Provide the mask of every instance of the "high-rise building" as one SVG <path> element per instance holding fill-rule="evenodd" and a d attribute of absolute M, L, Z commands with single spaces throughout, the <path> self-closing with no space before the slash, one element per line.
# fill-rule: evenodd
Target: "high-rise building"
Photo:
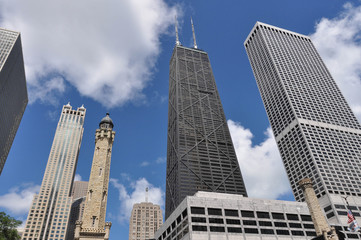
<path fill-rule="evenodd" d="M 0 28 L 0 127 L 0 175 L 2 171 L 6 160 L 14 139 L 24 112 L 28 102 L 26 82 L 22 49 L 21 38 L 20 33 Z"/>
<path fill-rule="evenodd" d="M 83 106 L 74 111 L 69 103 L 63 107 L 61 115 L 57 127 L 47 164 L 39 194 L 35 195 L 31 206 L 29 212 L 25 227 L 24 233 L 22 237 L 23 240 L 64 240 L 66 236 L 68 221 L 72 202 L 71 191 L 77 163 L 79 151 L 83 134 L 83 127 L 86 110 Z"/>
<path fill-rule="evenodd" d="M 95 147 L 91 171 L 89 180 L 87 193 L 82 221 L 77 221 L 76 226 L 74 239 L 77 240 L 100 239 L 105 240 L 109 239 L 109 234 L 111 226 L 111 222 L 105 222 L 107 201 L 109 180 L 111 158 L 112 150 L 115 134 L 113 130 L 114 124 L 108 113 L 99 123 L 99 129 L 96 130 L 95 137 Z"/>
<path fill-rule="evenodd" d="M 69 217 L 67 232 L 66 239 L 69 240 L 74 240 L 74 234 L 75 230 L 76 222 L 81 220 L 83 216 L 85 206 L 86 198 L 88 187 L 88 182 L 86 181 L 74 181 L 71 195 L 73 199 L 73 200 Z"/>
<path fill-rule="evenodd" d="M 302 191 L 297 182 L 306 177 L 312 179 L 317 197 L 330 223 L 346 225 L 347 221 L 346 203 L 342 197 L 346 197 L 355 216 L 361 216 L 361 127 L 359 123 L 311 41 L 310 37 L 266 24 L 257 22 L 244 43 L 270 122 L 296 201 L 304 201 Z"/>
<path fill-rule="evenodd" d="M 170 62 L 169 85 L 167 161 L 166 186 L 166 219 L 186 196 L 191 196 L 198 191 L 204 191 L 247 195 L 245 187 L 232 141 L 212 71 L 208 55 L 205 51 L 198 49 L 195 41 L 194 48 L 182 47 L 177 39 L 177 43 L 174 49 Z"/>
<path fill-rule="evenodd" d="M 162 212 L 159 205 L 154 204 L 150 202 L 143 202 L 134 204 L 131 214 L 129 225 L 129 240 L 141 240 L 154 239 L 154 234 L 160 227 L 163 223 L 163 219 Z"/>

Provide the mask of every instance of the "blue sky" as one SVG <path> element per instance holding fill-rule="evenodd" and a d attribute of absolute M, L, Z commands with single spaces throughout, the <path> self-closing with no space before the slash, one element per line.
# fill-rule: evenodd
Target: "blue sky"
<path fill-rule="evenodd" d="M 289 185 L 248 60 L 243 43 L 256 21 L 263 22 L 310 36 L 358 118 L 361 119 L 360 73 L 361 51 L 360 41 L 361 25 L 361 9 L 359 1 L 342 2 L 337 0 L 301 1 L 224 1 L 106 0 L 99 4 L 97 0 L 59 1 L 33 0 L 0 0 L 0 26 L 21 32 L 30 100 L 0 179 L 0 211 L 5 211 L 18 219 L 25 220 L 34 193 L 39 190 L 62 105 L 68 102 L 75 108 L 84 104 L 87 110 L 83 140 L 78 161 L 77 178 L 88 180 L 94 149 L 94 134 L 100 120 L 108 111 L 114 122 L 116 134 L 112 157 L 107 215 L 107 220 L 112 221 L 111 239 L 128 239 L 128 221 L 133 203 L 143 201 L 145 187 L 150 186 L 149 199 L 164 208 L 168 85 L 169 62 L 175 42 L 174 31 L 174 16 L 178 14 L 180 41 L 185 46 L 192 46 L 190 19 L 192 15 L 195 25 L 198 47 L 208 52 L 219 92 L 229 125 L 248 192 L 251 197 L 293 200 Z"/>

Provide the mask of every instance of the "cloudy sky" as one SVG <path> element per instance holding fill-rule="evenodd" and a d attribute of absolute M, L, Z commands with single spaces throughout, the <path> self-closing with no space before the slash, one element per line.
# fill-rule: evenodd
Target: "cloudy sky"
<path fill-rule="evenodd" d="M 29 102 L 0 180 L 0 211 L 4 211 L 21 220 L 25 221 L 33 195 L 39 189 L 62 105 L 68 102 L 75 108 L 84 104 L 87 110 L 83 140 L 78 162 L 76 179 L 88 180 L 94 146 L 94 133 L 101 118 L 109 111 L 115 124 L 116 137 L 113 150 L 107 214 L 107 219 L 112 222 L 111 239 L 127 239 L 129 218 L 132 205 L 145 200 L 145 188 L 149 187 L 149 200 L 164 207 L 168 85 L 169 60 L 174 46 L 174 17 L 178 15 L 180 40 L 184 46 L 192 46 L 190 16 L 194 20 L 198 46 L 208 52 L 249 196 L 258 198 L 294 200 L 244 48 L 243 42 L 257 20 L 310 36 L 359 120 L 361 120 L 361 41 L 361 3 L 357 1 L 342 2 L 337 0 L 301 1 L 225 1 L 113 0 L 54 0 L 0 0 L 0 27 L 21 31 L 29 97 Z"/>

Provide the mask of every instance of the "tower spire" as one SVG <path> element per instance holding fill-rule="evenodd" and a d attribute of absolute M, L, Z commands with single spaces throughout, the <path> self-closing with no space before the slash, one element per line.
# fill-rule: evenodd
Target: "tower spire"
<path fill-rule="evenodd" d="M 175 25 L 176 39 L 176 45 L 179 46 L 181 44 L 179 40 L 178 31 L 178 27 L 177 16 L 175 16 Z"/>
<path fill-rule="evenodd" d="M 148 202 L 148 187 L 146 187 L 146 193 L 145 202 Z"/>
<path fill-rule="evenodd" d="M 194 26 L 193 21 L 191 16 L 192 33 L 193 33 L 194 48 L 197 49 L 197 46 L 195 34 Z"/>

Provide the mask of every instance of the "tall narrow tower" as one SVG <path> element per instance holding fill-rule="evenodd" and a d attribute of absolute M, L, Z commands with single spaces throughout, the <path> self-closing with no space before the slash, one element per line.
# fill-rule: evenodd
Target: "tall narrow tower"
<path fill-rule="evenodd" d="M 96 130 L 95 137 L 95 148 L 92 166 L 88 186 L 86 201 L 82 221 L 77 223 L 75 233 L 75 239 L 84 240 L 92 236 L 92 239 L 109 239 L 109 234 L 111 223 L 105 221 L 107 200 L 110 168 L 112 148 L 114 140 L 115 132 L 112 130 L 114 126 L 112 120 L 107 112 L 106 116 L 99 122 L 99 129 Z"/>
<path fill-rule="evenodd" d="M 185 47 L 176 42 L 170 62 L 169 85 L 168 124 L 167 160 L 166 187 L 166 219 L 185 197 L 194 195 L 198 191 L 204 191 L 247 195 L 245 187 L 228 127 L 212 71 L 208 55 L 205 51 L 194 48 Z"/>
<path fill-rule="evenodd" d="M 83 106 L 74 111 L 69 103 L 63 107 L 62 111 L 55 134 L 39 194 L 35 195 L 27 219 L 24 233 L 22 237 L 23 240 L 64 240 L 67 230 L 67 226 L 72 202 L 71 191 L 77 163 L 79 151 L 83 134 L 83 127 L 86 110 Z"/>
<path fill-rule="evenodd" d="M 302 190 L 298 185 L 299 180 L 307 177 L 313 180 L 316 195 L 327 216 L 328 220 L 331 224 L 347 224 L 347 219 L 346 205 L 341 196 L 349 196 L 350 204 L 355 213 L 360 217 L 361 195 L 361 127 L 352 111 L 308 36 L 300 34 L 266 24 L 257 22 L 244 43 L 270 122 L 295 197 L 297 201 L 304 201 Z"/>
<path fill-rule="evenodd" d="M 0 127 L 0 175 L 3 168 L 17 131 L 24 112 L 28 102 L 28 98 L 27 91 L 23 58 L 20 33 L 0 28 Z"/>

